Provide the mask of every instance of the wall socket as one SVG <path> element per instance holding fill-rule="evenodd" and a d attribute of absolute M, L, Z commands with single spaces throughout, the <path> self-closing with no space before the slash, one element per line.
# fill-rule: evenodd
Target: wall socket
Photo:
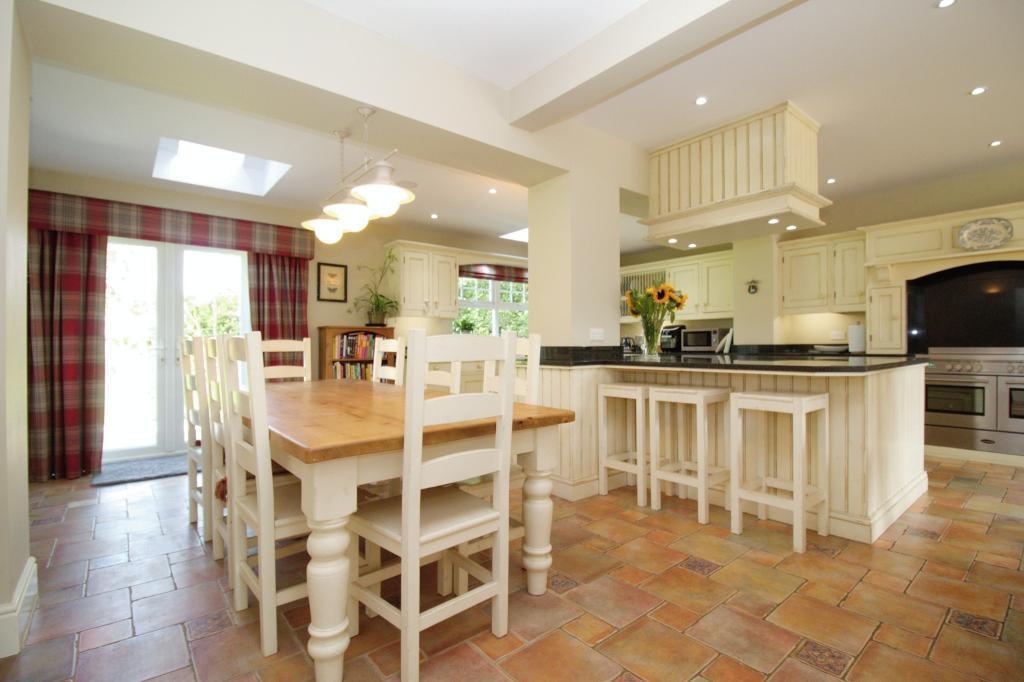
<path fill-rule="evenodd" d="M 845 339 L 845 332 L 841 330 L 832 330 L 830 333 L 830 340 L 841 340 Z"/>
<path fill-rule="evenodd" d="M 591 341 L 604 341 L 605 337 L 605 332 L 603 328 L 590 328 L 589 337 Z"/>

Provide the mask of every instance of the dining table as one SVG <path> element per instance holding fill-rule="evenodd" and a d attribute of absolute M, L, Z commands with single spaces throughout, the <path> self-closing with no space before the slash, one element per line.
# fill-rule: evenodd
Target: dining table
<path fill-rule="evenodd" d="M 359 505 L 359 485 L 401 478 L 404 437 L 405 391 L 403 386 L 351 379 L 332 379 L 308 382 L 272 382 L 267 385 L 267 409 L 272 460 L 299 479 L 301 487 L 301 508 L 309 525 L 307 579 L 310 616 L 308 652 L 313 660 L 317 682 L 342 680 L 344 655 L 350 640 L 347 605 L 349 581 L 357 567 L 350 566 L 347 550 L 353 539 L 347 523 Z M 574 421 L 573 411 L 515 402 L 512 439 L 512 457 L 524 469 L 522 558 L 528 594 L 543 595 L 547 588 L 548 571 L 552 563 L 550 541 L 553 511 L 551 474 L 557 465 L 559 426 Z M 424 431 L 424 459 L 459 451 L 494 446 L 495 419 L 431 426 Z"/>

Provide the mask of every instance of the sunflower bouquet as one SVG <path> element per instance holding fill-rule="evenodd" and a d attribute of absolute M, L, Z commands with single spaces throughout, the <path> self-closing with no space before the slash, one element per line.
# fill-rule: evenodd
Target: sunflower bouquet
<path fill-rule="evenodd" d="M 657 354 L 661 329 L 666 319 L 674 322 L 676 311 L 680 310 L 685 306 L 688 296 L 677 292 L 672 284 L 664 283 L 656 287 L 648 287 L 642 295 L 638 295 L 631 290 L 627 290 L 625 297 L 628 313 L 641 319 L 645 341 L 645 353 L 650 354 Z"/>

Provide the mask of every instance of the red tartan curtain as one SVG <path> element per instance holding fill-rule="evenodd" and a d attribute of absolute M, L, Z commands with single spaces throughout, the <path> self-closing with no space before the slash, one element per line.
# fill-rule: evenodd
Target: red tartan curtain
<path fill-rule="evenodd" d="M 28 259 L 29 359 L 29 469 L 31 481 L 43 481 L 53 478 L 76 478 L 99 470 L 102 452 L 104 395 L 104 321 L 107 236 L 31 229 L 29 233 Z"/>
<path fill-rule="evenodd" d="M 488 264 L 466 264 L 459 267 L 459 273 L 460 277 L 474 278 L 488 280 L 519 282 L 528 282 L 528 269 L 515 266 Z"/>
<path fill-rule="evenodd" d="M 264 339 L 301 339 L 307 336 L 307 309 L 308 259 L 274 255 L 250 253 L 248 257 L 249 291 L 252 329 L 261 332 Z M 302 365 L 302 358 L 300 353 L 273 354 L 267 361 L 271 364 L 283 364 Z"/>

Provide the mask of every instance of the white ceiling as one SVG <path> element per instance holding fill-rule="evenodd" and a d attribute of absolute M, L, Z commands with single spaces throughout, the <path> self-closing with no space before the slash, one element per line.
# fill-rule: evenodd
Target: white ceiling
<path fill-rule="evenodd" d="M 508 90 L 642 5 L 647 0 L 516 0 L 510 3 L 491 0 L 393 0 L 370 2 L 363 0 L 307 0 L 338 16 L 449 63 Z"/>
<path fill-rule="evenodd" d="M 820 123 L 820 178 L 837 177 L 837 185 L 821 185 L 821 192 L 832 199 L 981 169 L 1024 157 L 1024 39 L 1024 3 L 1019 0 L 968 0 L 939 11 L 934 0 L 810 0 L 721 44 L 597 106 L 579 117 L 582 121 L 649 148 L 675 141 L 787 100 L 792 100 Z M 967 94 L 977 84 L 990 88 L 987 94 L 974 98 Z M 694 106 L 698 94 L 711 98 L 705 107 Z M 1002 147 L 989 148 L 992 139 L 1003 139 Z"/>

